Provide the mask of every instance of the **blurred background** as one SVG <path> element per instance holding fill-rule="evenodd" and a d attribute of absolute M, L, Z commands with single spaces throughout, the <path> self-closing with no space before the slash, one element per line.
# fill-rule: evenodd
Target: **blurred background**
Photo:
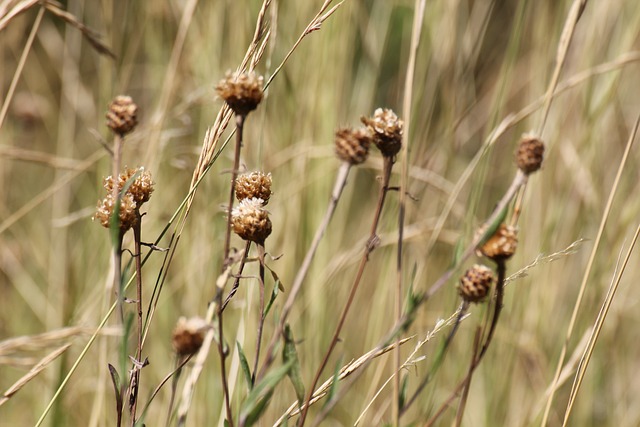
<path fill-rule="evenodd" d="M 70 348 L 0 408 L 3 425 L 34 425 L 113 301 L 109 232 L 90 220 L 103 193 L 102 178 L 111 174 L 110 157 L 101 144 L 113 141 L 103 118 L 113 96 L 126 92 L 139 106 L 140 126 L 125 140 L 123 165 L 145 167 L 157 182 L 143 221 L 143 241 L 155 241 L 187 194 L 205 135 L 222 105 L 213 88 L 228 70 L 237 69 L 253 36 L 261 1 L 62 1 L 60 7 L 97 33 L 116 58 L 98 53 L 77 28 L 33 2 L 7 0 L 0 3 L 0 85 L 7 114 L 0 130 L 0 391 L 7 389 L 45 355 L 69 342 Z M 554 99 L 541 138 L 548 144 L 543 169 L 530 178 L 523 202 L 518 250 L 508 264 L 508 274 L 574 244 L 572 253 L 540 263 L 507 287 L 505 305 L 493 344 L 473 380 L 463 426 L 538 426 L 585 270 L 627 140 L 640 111 L 640 10 L 634 0 L 589 1 L 577 26 L 559 82 L 568 89 Z M 541 100 L 553 75 L 558 43 L 572 1 L 428 0 L 416 63 L 410 133 L 404 136 L 408 150 L 409 176 L 404 250 L 405 290 L 426 291 L 450 265 L 459 241 L 465 246 L 508 187 L 516 170 L 512 155 L 522 133 L 539 129 L 542 118 Z M 414 10 L 413 0 L 348 0 L 316 31 L 306 37 L 268 89 L 266 99 L 246 122 L 242 167 L 273 173 L 273 195 L 268 206 L 274 226 L 266 250 L 278 260 L 267 260 L 286 288 L 273 309 L 278 313 L 326 207 L 339 164 L 332 151 L 336 127 L 356 124 L 377 107 L 391 108 L 401 116 Z M 227 193 L 233 150 L 227 146 L 201 183 L 162 291 L 145 349 L 151 363 L 142 373 L 141 402 L 175 366 L 170 334 L 179 316 L 204 315 L 222 265 Z M 376 206 L 382 160 L 374 151 L 367 162 L 354 170 L 290 318 L 305 382 L 309 384 L 328 345 L 353 279 Z M 640 318 L 634 280 L 640 273 L 635 253 L 625 272 L 579 394 L 570 426 L 640 426 L 637 322 Z M 621 255 L 627 250 L 640 216 L 638 153 L 634 148 L 622 175 L 568 349 L 565 379 L 553 403 L 548 424 L 561 425 L 575 369 Z M 338 367 L 372 349 L 392 326 L 398 225 L 397 193 L 390 193 L 379 230 L 381 245 L 371 256 L 363 282 L 322 382 Z M 106 364 L 117 361 L 119 340 L 114 317 L 98 337 L 46 419 L 44 425 L 114 426 L 114 395 Z M 374 401 L 374 396 L 393 372 L 392 354 L 376 358 L 321 425 L 352 425 L 373 399 L 360 425 L 381 425 L 391 421 L 392 392 L 390 383 Z M 403 426 L 428 419 L 467 371 L 476 327 L 482 324 L 486 309 L 473 305 L 439 372 L 402 419 Z M 321 6 L 321 1 L 274 1 L 267 15 L 273 35 L 257 71 L 269 77 Z M 242 343 L 252 364 L 258 300 L 256 279 L 248 279 L 225 313 L 225 339 Z M 187 426 L 220 425 L 224 413 L 217 354 L 212 351 L 196 388 Z M 448 318 L 459 305 L 455 276 L 418 311 L 401 354 L 404 361 L 440 318 Z M 402 372 L 411 393 L 429 369 L 446 329 L 417 351 L 424 358 Z M 261 425 L 271 425 L 296 398 L 290 382 L 282 381 Z M 154 399 L 145 422 L 151 426 L 164 424 L 169 400 L 168 386 Z M 234 351 L 228 365 L 236 407 L 247 393 Z M 155 252 L 142 269 L 148 296 L 160 274 L 163 255 Z M 490 146 L 485 142 L 503 120 L 534 106 Z M 265 337 L 270 338 L 275 322 L 273 315 L 266 322 Z M 400 185 L 400 166 L 395 167 L 391 185 Z M 21 68 L 14 94 L 8 98 L 12 79 Z M 444 424 L 456 418 L 452 408 L 440 419 Z M 35 26 L 35 36 L 21 67 L 21 60 Z M 246 275 L 257 275 L 257 266 L 249 265 Z M 310 411 L 311 421 L 322 404 Z M 233 246 L 244 247 L 234 235 Z M 24 13 L 11 15 L 22 4 Z"/>

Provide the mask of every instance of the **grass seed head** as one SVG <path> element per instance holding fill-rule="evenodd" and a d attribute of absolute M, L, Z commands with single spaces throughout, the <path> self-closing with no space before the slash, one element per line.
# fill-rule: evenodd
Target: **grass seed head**
<path fill-rule="evenodd" d="M 528 134 L 524 134 L 519 144 L 515 154 L 516 158 L 516 163 L 519 169 L 527 175 L 539 170 L 542 165 L 545 147 L 543 142 L 534 135 Z"/>
<path fill-rule="evenodd" d="M 516 251 L 518 240 L 516 227 L 507 225 L 502 223 L 493 235 L 482 245 L 477 249 L 481 254 L 495 261 L 509 259 Z"/>
<path fill-rule="evenodd" d="M 483 301 L 486 297 L 491 287 L 496 280 L 492 270 L 486 266 L 477 264 L 465 272 L 465 274 L 461 277 L 458 289 L 459 293 L 464 300 L 468 302 L 477 303 Z"/>
<path fill-rule="evenodd" d="M 107 126 L 115 133 L 122 136 L 132 131 L 136 126 L 138 122 L 137 117 L 138 108 L 130 96 L 120 95 L 115 97 L 109 105 L 106 116 L 107 120 Z"/>
<path fill-rule="evenodd" d="M 242 200 L 238 206 L 231 211 L 231 219 L 233 231 L 244 240 L 251 241 L 262 244 L 272 232 L 272 224 L 269 218 L 268 212 L 262 207 L 264 203 L 262 199 L 253 198 Z"/>
<path fill-rule="evenodd" d="M 357 165 L 363 163 L 367 159 L 369 152 L 369 148 L 372 141 L 372 137 L 370 131 L 366 128 L 352 129 L 354 128 L 341 128 L 336 131 L 335 138 L 335 151 L 338 158 L 351 164 L 352 165 Z"/>
<path fill-rule="evenodd" d="M 394 157 L 400 150 L 402 146 L 403 128 L 404 122 L 390 109 L 385 109 L 379 108 L 375 110 L 373 117 L 369 118 L 365 117 L 361 117 L 361 121 L 369 128 L 373 136 L 373 141 L 381 152 L 386 157 Z"/>
<path fill-rule="evenodd" d="M 266 174 L 259 171 L 255 171 L 238 176 L 235 190 L 236 198 L 240 201 L 247 199 L 255 198 L 263 200 L 263 206 L 267 204 L 271 195 L 272 178 L 270 173 Z"/>
<path fill-rule="evenodd" d="M 256 109 L 263 97 L 263 87 L 264 81 L 263 77 L 253 72 L 245 73 L 240 73 L 236 72 L 232 73 L 228 72 L 225 79 L 221 80 L 215 88 L 219 96 L 224 99 L 229 106 L 237 115 L 244 116 Z"/>
<path fill-rule="evenodd" d="M 174 349 L 179 356 L 189 356 L 197 353 L 202 345 L 208 325 L 204 319 L 197 317 L 193 317 L 188 319 L 184 317 L 180 317 L 172 334 L 172 342 Z"/>

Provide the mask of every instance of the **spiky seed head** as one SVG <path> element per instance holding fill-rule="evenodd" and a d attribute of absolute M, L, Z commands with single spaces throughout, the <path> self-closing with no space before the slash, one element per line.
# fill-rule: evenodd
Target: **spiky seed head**
<path fill-rule="evenodd" d="M 174 349 L 178 355 L 183 357 L 192 355 L 198 352 L 204 340 L 206 331 L 209 327 L 204 319 L 197 317 L 193 317 L 188 319 L 184 317 L 180 317 L 172 334 L 172 342 Z"/>
<path fill-rule="evenodd" d="M 128 230 L 136 224 L 139 219 L 136 202 L 130 193 L 126 193 L 122 197 L 120 201 L 119 216 L 120 229 L 123 233 Z M 103 227 L 108 228 L 110 227 L 110 219 L 115 208 L 115 201 L 112 194 L 110 192 L 104 199 L 98 202 L 96 212 L 92 220 L 98 220 Z"/>
<path fill-rule="evenodd" d="M 517 235 L 518 231 L 516 227 L 502 223 L 498 228 L 494 234 L 483 244 L 478 249 L 481 254 L 495 261 L 509 259 L 515 252 L 517 247 L 518 241 Z"/>
<path fill-rule="evenodd" d="M 372 137 L 368 128 L 361 128 L 355 129 L 346 127 L 337 130 L 335 136 L 335 151 L 338 158 L 353 165 L 357 165 L 363 163 L 367 159 L 369 152 L 369 148 L 372 141 Z"/>
<path fill-rule="evenodd" d="M 244 240 L 251 241 L 262 244 L 271 233 L 272 229 L 272 224 L 269 218 L 268 212 L 262 207 L 264 203 L 262 199 L 252 198 L 242 200 L 237 207 L 232 210 L 231 215 L 231 219 L 234 232 Z"/>
<path fill-rule="evenodd" d="M 515 154 L 516 159 L 516 163 L 519 169 L 527 175 L 539 170 L 542 164 L 544 155 L 545 147 L 543 141 L 534 135 L 532 134 L 524 134 L 522 137 Z"/>
<path fill-rule="evenodd" d="M 375 110 L 373 117 L 369 118 L 365 117 L 361 117 L 361 122 L 368 127 L 373 136 L 373 141 L 384 157 L 394 157 L 400 150 L 402 146 L 403 128 L 403 121 L 390 109 L 385 109 L 379 108 Z"/>
<path fill-rule="evenodd" d="M 255 198 L 263 200 L 263 205 L 267 204 L 271 195 L 272 178 L 270 173 L 266 174 L 259 171 L 255 171 L 238 176 L 235 190 L 236 198 L 240 201 L 247 199 Z"/>
<path fill-rule="evenodd" d="M 131 177 L 138 172 L 138 175 L 128 188 L 127 193 L 130 193 L 139 207 L 149 200 L 154 190 L 151 174 L 142 167 L 135 169 L 125 167 L 124 171 L 118 175 L 117 184 L 118 192 L 120 192 Z M 108 193 L 112 193 L 114 184 L 113 176 L 110 176 L 104 179 L 103 184 Z"/>
<path fill-rule="evenodd" d="M 122 136 L 132 131 L 138 123 L 137 116 L 138 108 L 130 96 L 120 95 L 114 98 L 109 105 L 106 116 L 107 120 L 107 126 L 115 133 Z"/>
<path fill-rule="evenodd" d="M 476 264 L 471 268 L 461 277 L 458 289 L 460 295 L 466 302 L 477 303 L 485 299 L 491 287 L 495 281 L 495 277 L 491 269 L 483 265 Z"/>
<path fill-rule="evenodd" d="M 221 80 L 215 88 L 219 96 L 224 99 L 229 106 L 237 115 L 244 116 L 256 109 L 263 97 L 263 87 L 264 81 L 263 77 L 253 72 L 233 72 L 235 73 L 227 72 L 225 79 Z"/>

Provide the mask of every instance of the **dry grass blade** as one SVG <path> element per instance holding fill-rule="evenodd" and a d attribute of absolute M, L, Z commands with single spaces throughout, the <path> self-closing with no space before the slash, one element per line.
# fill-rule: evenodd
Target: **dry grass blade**
<path fill-rule="evenodd" d="M 36 335 L 22 336 L 9 339 L 0 342 L 0 356 L 7 356 L 17 352 L 32 351 L 37 351 L 58 344 L 63 340 L 85 335 L 89 335 L 93 333 L 95 329 L 83 327 L 70 327 L 59 329 Z M 115 328 L 105 328 L 100 331 L 100 335 L 115 336 L 119 334 L 119 329 Z"/>
<path fill-rule="evenodd" d="M 598 231 L 582 280 L 568 327 L 567 332 L 552 382 L 551 393 L 548 398 L 541 424 L 541 426 L 545 426 L 547 422 L 561 370 L 567 350 L 569 342 L 576 324 L 577 317 L 586 289 L 587 282 L 596 257 L 597 252 L 610 214 L 614 198 L 617 192 L 624 169 L 640 125 L 640 115 L 636 121 L 633 129 L 627 142 L 623 156 L 619 164 L 618 170 L 605 207 L 601 220 Z"/>
<path fill-rule="evenodd" d="M 40 3 L 40 0 L 24 0 L 13 6 L 12 10 L 7 10 L 10 6 L 11 0 L 5 0 L 0 6 L 0 32 L 17 16 L 25 12 Z"/>
<path fill-rule="evenodd" d="M 564 416 L 563 427 L 566 426 L 578 393 L 586 372 L 587 367 L 592 356 L 594 348 L 602 330 L 602 327 L 609 311 L 622 277 L 625 271 L 640 234 L 640 224 L 637 228 L 632 241 L 618 273 L 614 272 L 614 278 L 607 292 L 606 296 L 596 320 L 586 348 L 583 354 L 575 377 L 566 411 Z"/>
<path fill-rule="evenodd" d="M 26 385 L 30 381 L 34 378 L 53 361 L 68 349 L 72 344 L 65 344 L 52 352 L 35 365 L 31 370 L 12 385 L 9 389 L 5 391 L 0 401 L 0 406 L 5 403 L 16 393 Z"/>

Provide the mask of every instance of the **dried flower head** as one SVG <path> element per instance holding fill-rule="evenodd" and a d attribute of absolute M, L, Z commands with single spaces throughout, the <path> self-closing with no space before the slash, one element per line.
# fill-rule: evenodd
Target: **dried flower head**
<path fill-rule="evenodd" d="M 107 125 L 113 132 L 122 136 L 132 131 L 138 123 L 137 118 L 137 112 L 138 108 L 130 96 L 120 95 L 115 97 L 109 105 L 106 116 L 107 120 Z"/>
<path fill-rule="evenodd" d="M 197 317 L 193 317 L 188 319 L 184 317 L 180 317 L 172 334 L 172 341 L 174 349 L 179 356 L 189 356 L 197 353 L 203 343 L 206 331 L 209 327 L 204 319 Z"/>
<path fill-rule="evenodd" d="M 361 128 L 357 129 L 349 128 L 342 128 L 337 130 L 335 136 L 335 151 L 337 156 L 342 160 L 354 165 L 361 164 L 367 159 L 372 138 L 371 134 L 367 128 Z"/>
<path fill-rule="evenodd" d="M 150 172 L 144 170 L 144 166 L 137 169 L 132 169 L 125 167 L 125 170 L 118 175 L 117 186 L 119 192 L 123 189 L 127 182 L 137 173 L 139 174 L 130 185 L 128 188 L 127 193 L 131 194 L 139 207 L 144 203 L 148 201 L 154 189 L 153 187 L 154 183 L 152 180 Z M 112 175 L 104 179 L 103 184 L 108 193 L 112 193 L 114 182 Z"/>
<path fill-rule="evenodd" d="M 246 173 L 238 176 L 235 190 L 236 198 L 240 201 L 247 199 L 255 198 L 263 200 L 263 205 L 267 204 L 272 193 L 271 190 L 272 178 L 270 173 L 266 174 L 259 171 L 253 171 L 255 172 Z"/>
<path fill-rule="evenodd" d="M 391 109 L 383 109 L 379 108 L 375 110 L 373 117 L 369 118 L 365 117 L 361 117 L 361 121 L 369 128 L 373 136 L 373 141 L 385 157 L 393 157 L 399 152 L 402 146 L 403 128 L 403 123 Z"/>
<path fill-rule="evenodd" d="M 244 240 L 251 241 L 258 243 L 264 243 L 265 239 L 271 234 L 272 228 L 272 224 L 269 218 L 268 213 L 263 207 L 263 200 L 255 198 L 241 200 L 239 205 L 232 210 L 231 215 L 231 219 L 233 231 Z"/>
<path fill-rule="evenodd" d="M 483 265 L 477 265 L 477 264 L 465 272 L 465 274 L 461 277 L 458 289 L 459 293 L 465 301 L 474 303 L 481 302 L 487 295 L 491 287 L 495 281 L 495 277 L 491 269 Z"/>
<path fill-rule="evenodd" d="M 238 115 L 245 116 L 250 112 L 257 108 L 263 97 L 263 85 L 264 81 L 263 77 L 253 72 L 243 73 L 234 72 L 234 73 L 227 72 L 226 78 L 220 81 L 216 87 L 217 94 L 225 100 L 231 109 Z"/>
<path fill-rule="evenodd" d="M 543 141 L 542 141 L 534 135 L 530 134 L 524 134 L 519 144 L 515 154 L 516 158 L 516 163 L 519 169 L 527 175 L 539 170 L 542 165 L 545 147 Z"/>
<path fill-rule="evenodd" d="M 130 193 L 125 193 L 120 200 L 119 216 L 120 229 L 123 233 L 135 225 L 139 218 L 137 210 L 138 207 L 134 198 Z M 110 227 L 110 220 L 115 208 L 115 200 L 110 192 L 104 199 L 98 202 L 96 213 L 93 218 L 93 220 L 98 220 L 103 227 L 108 228 Z"/>
<path fill-rule="evenodd" d="M 509 258 L 514 254 L 517 247 L 518 240 L 517 233 L 517 228 L 503 223 L 498 228 L 496 231 L 485 243 L 478 247 L 478 251 L 483 255 L 495 261 L 500 260 L 505 260 Z"/>

